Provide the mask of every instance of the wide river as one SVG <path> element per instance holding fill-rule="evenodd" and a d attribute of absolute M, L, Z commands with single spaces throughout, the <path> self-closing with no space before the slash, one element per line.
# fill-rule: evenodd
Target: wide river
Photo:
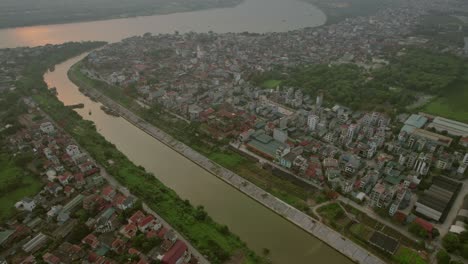
<path fill-rule="evenodd" d="M 79 92 L 76 86 L 69 81 L 66 74 L 71 65 L 80 60 L 83 56 L 69 60 L 57 66 L 54 72 L 47 73 L 44 78 L 50 87 L 57 87 L 59 99 L 66 104 L 85 103 L 85 108 L 77 111 L 85 118 L 94 122 L 99 132 L 115 145 L 136 164 L 141 165 L 154 174 L 165 184 L 176 191 L 184 199 L 189 199 L 194 205 L 203 205 L 211 216 L 220 223 L 225 224 L 260 255 L 264 247 L 271 250 L 270 256 L 274 263 L 296 264 L 307 263 L 351 263 L 351 261 L 317 239 L 233 188 L 179 154 L 140 130 L 122 118 L 117 118 L 106 115 L 99 108 L 100 104 L 90 100 Z M 247 0 L 237 7 L 164 15 L 56 25 L 38 26 L 0 30 L 0 47 L 32 46 L 70 41 L 93 40 L 118 41 L 123 38 L 148 32 L 157 33 L 185 32 L 189 31 L 204 32 L 211 30 L 217 32 L 278 32 L 322 25 L 326 18 L 322 12 L 313 6 L 296 0 Z M 87 114 L 91 109 L 92 115 Z"/>

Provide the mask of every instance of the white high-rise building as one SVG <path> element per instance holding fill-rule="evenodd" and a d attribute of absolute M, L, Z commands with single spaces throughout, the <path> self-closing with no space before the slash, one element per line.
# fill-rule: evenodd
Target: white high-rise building
<path fill-rule="evenodd" d="M 278 129 L 276 127 L 273 131 L 273 138 L 278 141 L 284 143 L 286 142 L 288 138 L 288 134 L 286 130 Z"/>
<path fill-rule="evenodd" d="M 323 94 L 324 93 L 320 92 L 317 97 L 316 100 L 316 104 L 317 108 L 320 108 L 322 106 L 323 100 Z"/>
<path fill-rule="evenodd" d="M 467 166 L 468 166 L 468 153 L 466 153 L 463 159 L 462 163 Z"/>
<path fill-rule="evenodd" d="M 307 124 L 309 128 L 311 131 L 315 131 L 318 123 L 319 121 L 319 117 L 316 115 L 309 115 L 308 117 Z"/>
<path fill-rule="evenodd" d="M 348 128 L 347 135 L 348 138 L 351 139 L 354 137 L 355 132 L 357 128 L 357 124 L 350 124 Z"/>
<path fill-rule="evenodd" d="M 419 173 L 419 175 L 425 175 L 428 173 L 431 161 L 431 159 L 430 155 L 427 155 L 423 153 L 420 153 L 418 158 L 416 161 L 414 168 L 415 171 Z"/>

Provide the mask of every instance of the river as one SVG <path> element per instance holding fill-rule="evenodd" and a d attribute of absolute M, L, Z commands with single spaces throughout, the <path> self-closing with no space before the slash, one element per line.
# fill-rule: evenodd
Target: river
<path fill-rule="evenodd" d="M 83 117 L 94 122 L 99 132 L 135 163 L 141 165 L 154 174 L 165 184 L 176 191 L 184 199 L 189 199 L 193 205 L 203 205 L 210 216 L 220 223 L 225 224 L 254 250 L 260 254 L 263 248 L 271 249 L 270 256 L 274 263 L 292 263 L 296 264 L 309 263 L 351 263 L 351 261 L 336 251 L 273 212 L 233 188 L 179 154 L 140 130 L 123 119 L 109 116 L 101 111 L 100 104 L 92 101 L 80 93 L 75 85 L 69 81 L 66 73 L 71 66 L 84 56 L 79 56 L 56 66 L 55 71 L 46 73 L 44 77 L 49 86 L 57 88 L 58 98 L 66 104 L 84 103 L 86 108 L 75 110 Z M 182 32 L 192 31 L 203 32 L 211 30 L 215 32 L 241 32 L 246 31 L 259 33 L 284 31 L 307 27 L 319 26 L 325 22 L 325 15 L 313 6 L 296 0 L 247 0 L 237 7 L 164 15 L 56 25 L 38 26 L 0 30 L 0 48 L 62 43 L 67 41 L 100 40 L 115 42 L 123 38 L 148 32 L 155 33 L 170 33 L 176 30 Z"/>
<path fill-rule="evenodd" d="M 307 27 L 315 27 L 325 23 L 326 17 L 323 12 L 311 5 L 298 0 L 246 0 L 235 8 L 210 9 L 201 11 L 119 19 L 77 23 L 24 27 L 0 30 L 0 48 L 23 46 L 34 46 L 48 44 L 56 44 L 71 41 L 99 40 L 111 42 L 115 42 L 127 37 L 143 34 L 147 32 L 156 33 L 173 33 L 174 31 L 185 32 L 191 31 L 200 32 L 212 31 L 221 33 L 226 32 L 242 32 L 246 31 L 259 33 L 270 32 L 280 32 Z"/>

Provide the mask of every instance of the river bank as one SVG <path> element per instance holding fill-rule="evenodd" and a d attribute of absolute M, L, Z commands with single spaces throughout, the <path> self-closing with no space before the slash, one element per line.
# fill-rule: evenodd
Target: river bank
<path fill-rule="evenodd" d="M 221 179 L 246 195 L 285 218 L 310 234 L 318 238 L 344 255 L 354 261 L 361 263 L 386 263 L 350 240 L 343 237 L 337 232 L 333 230 L 321 223 L 316 221 L 311 217 L 282 201 L 234 173 L 226 169 L 205 157 L 184 144 L 178 141 L 171 136 L 153 126 L 135 114 L 111 99 L 91 87 L 84 87 L 81 84 L 81 88 L 86 90 L 90 96 L 96 99 L 106 106 L 118 112 L 123 118 L 154 138 L 158 140 L 217 177 Z M 78 80 L 69 74 L 70 80 L 80 87 Z"/>

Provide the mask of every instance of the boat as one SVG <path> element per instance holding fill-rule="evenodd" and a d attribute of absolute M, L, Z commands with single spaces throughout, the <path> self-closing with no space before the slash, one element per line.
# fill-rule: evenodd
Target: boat
<path fill-rule="evenodd" d="M 84 104 L 83 103 L 79 103 L 77 104 L 66 106 L 72 109 L 79 109 L 84 108 Z"/>
<path fill-rule="evenodd" d="M 117 117 L 121 117 L 120 116 L 117 111 L 114 110 L 103 105 L 99 108 L 101 108 L 101 110 L 103 110 L 106 114 Z"/>

